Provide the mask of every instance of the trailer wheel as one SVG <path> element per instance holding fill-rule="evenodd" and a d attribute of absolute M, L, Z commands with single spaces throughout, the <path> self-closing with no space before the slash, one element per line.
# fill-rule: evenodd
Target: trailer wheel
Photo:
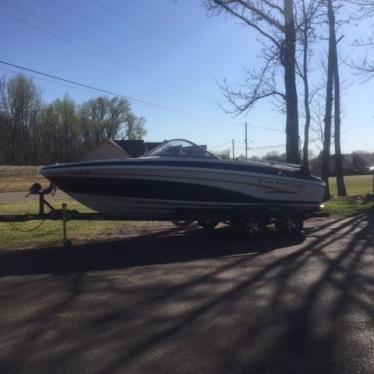
<path fill-rule="evenodd" d="M 193 221 L 191 220 L 186 220 L 182 221 L 172 221 L 172 223 L 176 226 L 181 228 L 189 226 Z"/>
<path fill-rule="evenodd" d="M 217 220 L 199 220 L 198 222 L 201 227 L 207 230 L 212 230 L 218 225 L 219 221 Z"/>
<path fill-rule="evenodd" d="M 304 221 L 304 217 L 302 214 L 298 213 L 284 213 L 275 218 L 277 219 L 275 221 L 275 226 L 278 232 L 282 234 L 289 235 L 299 235 L 303 229 Z"/>
<path fill-rule="evenodd" d="M 246 218 L 240 221 L 239 226 L 240 231 L 245 234 L 245 235 L 251 239 L 257 239 L 262 238 L 265 234 L 267 230 L 266 220 L 258 213 L 254 213 L 252 214 L 251 214 Z"/>

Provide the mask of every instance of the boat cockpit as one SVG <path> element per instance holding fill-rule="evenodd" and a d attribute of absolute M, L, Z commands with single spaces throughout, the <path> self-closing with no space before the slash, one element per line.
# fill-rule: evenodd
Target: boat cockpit
<path fill-rule="evenodd" d="M 174 139 L 163 143 L 143 156 L 144 157 L 158 157 L 197 158 L 215 160 L 219 160 L 219 157 L 209 152 L 204 148 L 193 143 L 187 140 L 181 139 Z"/>

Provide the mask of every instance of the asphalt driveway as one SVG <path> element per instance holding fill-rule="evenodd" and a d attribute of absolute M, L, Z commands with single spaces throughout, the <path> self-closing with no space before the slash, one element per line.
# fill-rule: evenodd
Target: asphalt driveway
<path fill-rule="evenodd" d="M 362 216 L 348 219 L 324 218 L 309 220 L 304 237 L 289 239 L 274 236 L 252 243 L 239 238 L 231 230 L 224 228 L 209 232 L 194 228 L 184 233 L 174 230 L 97 245 L 90 245 L 69 249 L 18 250 L 0 253 L 0 373 L 7 373 L 240 373 L 374 373 L 374 216 Z"/>

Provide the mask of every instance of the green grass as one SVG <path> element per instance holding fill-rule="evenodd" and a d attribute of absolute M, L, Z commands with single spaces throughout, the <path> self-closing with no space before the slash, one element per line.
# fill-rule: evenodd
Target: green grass
<path fill-rule="evenodd" d="M 373 194 L 373 175 L 359 175 L 355 176 L 345 176 L 344 178 L 348 197 L 337 197 L 336 178 L 329 178 L 329 182 L 330 192 L 332 199 L 324 203 L 325 207 L 323 210 L 334 215 L 344 215 L 351 216 L 368 212 L 374 212 L 374 203 L 372 199 L 368 198 L 368 194 Z"/>
<path fill-rule="evenodd" d="M 62 237 L 62 225 L 61 221 L 31 221 L 23 223 L 0 223 L 0 249 L 31 248 L 61 245 Z M 171 226 L 167 223 L 146 222 L 118 221 L 69 221 L 67 225 L 68 238 L 72 240 L 74 244 L 86 242 L 115 239 L 131 235 L 147 233 Z M 36 213 L 37 205 L 37 201 L 23 203 L 0 204 L 0 215 L 11 214 L 32 214 Z M 82 212 L 88 212 L 90 210 L 69 198 L 54 201 L 53 205 L 57 207 L 64 202 L 68 203 L 68 209 L 76 209 Z"/>
<path fill-rule="evenodd" d="M 369 193 L 373 193 L 373 175 L 358 175 L 354 176 L 345 176 L 344 178 L 348 195 L 351 196 L 360 195 L 364 195 Z M 337 194 L 336 185 L 336 178 L 331 177 L 329 180 L 330 193 L 333 197 Z"/>
<path fill-rule="evenodd" d="M 364 195 L 360 195 L 358 196 L 334 197 L 328 201 L 323 203 L 324 207 L 322 210 L 329 213 L 333 215 L 339 215 L 352 216 L 364 213 L 374 213 L 374 200 L 372 196 Z"/>
<path fill-rule="evenodd" d="M 39 174 L 35 176 L 19 176 L 15 177 L 11 176 L 7 177 L 0 177 L 0 192 L 11 192 L 28 191 L 32 184 L 37 182 L 41 184 L 43 188 L 49 186 L 49 181 Z"/>

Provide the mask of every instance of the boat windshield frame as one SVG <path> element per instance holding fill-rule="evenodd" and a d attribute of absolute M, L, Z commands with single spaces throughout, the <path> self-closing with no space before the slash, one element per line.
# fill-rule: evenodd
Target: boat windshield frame
<path fill-rule="evenodd" d="M 216 160 L 220 160 L 220 158 L 208 151 L 204 148 L 188 140 L 184 139 L 173 139 L 164 142 L 155 148 L 151 150 L 141 157 L 162 157 L 185 158 L 192 158 L 201 159 Z M 191 149 L 197 150 L 196 154 L 190 153 L 181 154 L 177 152 L 175 152 L 168 154 L 167 152 L 161 153 L 166 150 L 172 143 L 176 143 L 180 142 L 179 151 L 183 150 L 183 143 L 188 144 Z M 178 147 L 177 143 L 174 147 Z"/>

